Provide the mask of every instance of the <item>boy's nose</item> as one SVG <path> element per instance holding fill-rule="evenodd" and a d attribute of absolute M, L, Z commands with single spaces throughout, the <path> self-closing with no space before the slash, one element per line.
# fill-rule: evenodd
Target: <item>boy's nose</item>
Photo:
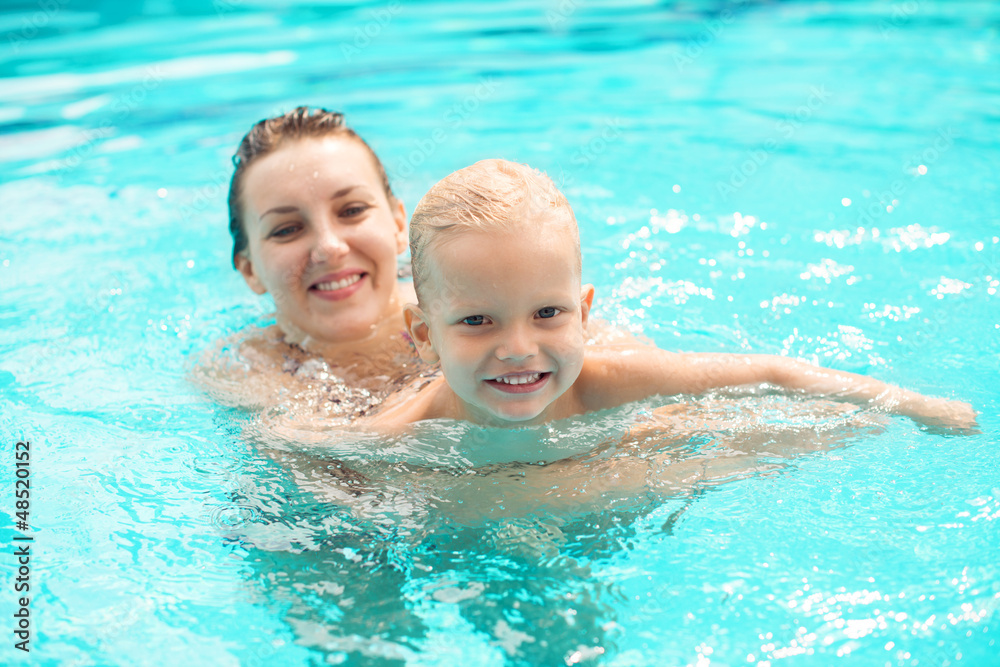
<path fill-rule="evenodd" d="M 528 332 L 521 327 L 514 327 L 505 334 L 497 346 L 496 353 L 497 358 L 504 361 L 519 361 L 530 358 L 536 355 L 538 351 L 537 345 Z"/>

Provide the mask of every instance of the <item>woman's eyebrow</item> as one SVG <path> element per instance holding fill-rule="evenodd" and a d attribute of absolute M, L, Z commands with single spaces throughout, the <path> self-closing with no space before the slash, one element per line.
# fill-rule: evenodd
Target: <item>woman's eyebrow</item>
<path fill-rule="evenodd" d="M 266 211 L 260 216 L 259 221 L 269 214 L 274 213 L 283 214 L 288 213 L 292 213 L 298 211 L 298 208 L 294 206 L 278 206 L 270 209 Z"/>
<path fill-rule="evenodd" d="M 354 190 L 363 190 L 367 193 L 367 188 L 363 185 L 352 185 L 343 188 L 333 193 L 330 198 L 331 200 L 335 200 L 348 194 Z"/>
<path fill-rule="evenodd" d="M 266 216 L 273 213 L 280 214 L 292 213 L 298 211 L 298 208 L 294 206 L 278 206 L 267 210 L 258 218 L 261 220 Z M 348 194 L 357 189 L 365 189 L 363 185 L 350 185 L 334 192 L 330 197 L 330 200 L 335 200 Z"/>

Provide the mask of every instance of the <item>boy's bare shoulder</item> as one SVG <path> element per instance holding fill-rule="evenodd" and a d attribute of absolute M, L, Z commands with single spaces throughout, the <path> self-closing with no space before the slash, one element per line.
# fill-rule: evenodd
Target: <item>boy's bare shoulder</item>
<path fill-rule="evenodd" d="M 645 336 L 631 331 L 623 327 L 602 319 L 591 317 L 586 326 L 587 345 L 604 347 L 611 346 L 654 346 L 653 342 Z"/>
<path fill-rule="evenodd" d="M 660 365 L 665 352 L 654 347 L 634 344 L 623 345 L 591 345 L 586 347 L 583 367 L 574 387 L 579 401 L 588 411 L 605 409 L 647 396 L 641 385 L 642 376 L 648 373 L 650 365 Z"/>
<path fill-rule="evenodd" d="M 668 381 L 672 378 L 680 379 L 694 373 L 703 373 L 719 367 L 732 366 L 747 366 L 752 355 L 738 354 L 686 352 L 669 351 L 647 345 L 597 345 L 586 347 L 584 372 L 595 380 L 607 381 L 624 374 L 633 379 L 651 378 L 661 382 Z"/>
<path fill-rule="evenodd" d="M 672 395 L 696 390 L 699 385 L 694 379 L 699 373 L 703 355 L 668 351 L 646 345 L 611 345 L 607 346 L 587 346 L 585 354 L 584 366 L 577 382 L 579 386 L 578 396 L 588 410 L 598 410 L 658 395 Z"/>
<path fill-rule="evenodd" d="M 584 366 L 581 376 L 587 375 L 597 379 L 604 380 L 624 372 L 644 372 L 654 367 L 677 360 L 684 356 L 680 353 L 669 352 L 650 345 L 640 344 L 621 344 L 619 345 L 590 345 L 585 348 Z"/>

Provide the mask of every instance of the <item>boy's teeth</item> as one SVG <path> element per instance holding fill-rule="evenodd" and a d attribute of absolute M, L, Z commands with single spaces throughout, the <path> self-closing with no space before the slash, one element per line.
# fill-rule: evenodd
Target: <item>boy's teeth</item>
<path fill-rule="evenodd" d="M 318 283 L 316 286 L 317 289 L 325 291 L 331 291 L 339 289 L 342 289 L 355 283 L 361 278 L 361 274 L 354 274 L 340 281 L 332 281 L 324 283 Z"/>
<path fill-rule="evenodd" d="M 506 376 L 497 378 L 498 381 L 508 384 L 515 384 L 513 385 L 533 383 L 540 378 L 541 373 L 530 373 L 532 374 L 510 376 Z"/>

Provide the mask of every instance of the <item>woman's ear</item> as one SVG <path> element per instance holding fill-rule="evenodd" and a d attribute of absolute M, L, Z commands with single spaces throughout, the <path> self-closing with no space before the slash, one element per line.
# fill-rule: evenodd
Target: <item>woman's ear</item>
<path fill-rule="evenodd" d="M 267 292 L 266 288 L 255 273 L 252 262 L 247 255 L 247 251 L 244 250 L 235 255 L 234 260 L 236 267 L 252 291 L 259 295 Z"/>
<path fill-rule="evenodd" d="M 422 310 L 416 304 L 405 304 L 403 313 L 405 325 L 409 336 L 422 360 L 430 364 L 437 363 L 440 359 L 431 342 L 429 325 Z"/>
<path fill-rule="evenodd" d="M 581 305 L 582 323 L 585 329 L 589 319 L 589 313 L 591 309 L 595 291 L 594 287 L 590 284 L 587 284 L 582 287 L 581 296 Z"/>
<path fill-rule="evenodd" d="M 396 236 L 397 246 L 397 255 L 402 253 L 408 248 L 408 238 L 406 222 L 407 222 L 405 206 L 402 201 L 397 199 L 393 215 L 397 228 Z"/>

